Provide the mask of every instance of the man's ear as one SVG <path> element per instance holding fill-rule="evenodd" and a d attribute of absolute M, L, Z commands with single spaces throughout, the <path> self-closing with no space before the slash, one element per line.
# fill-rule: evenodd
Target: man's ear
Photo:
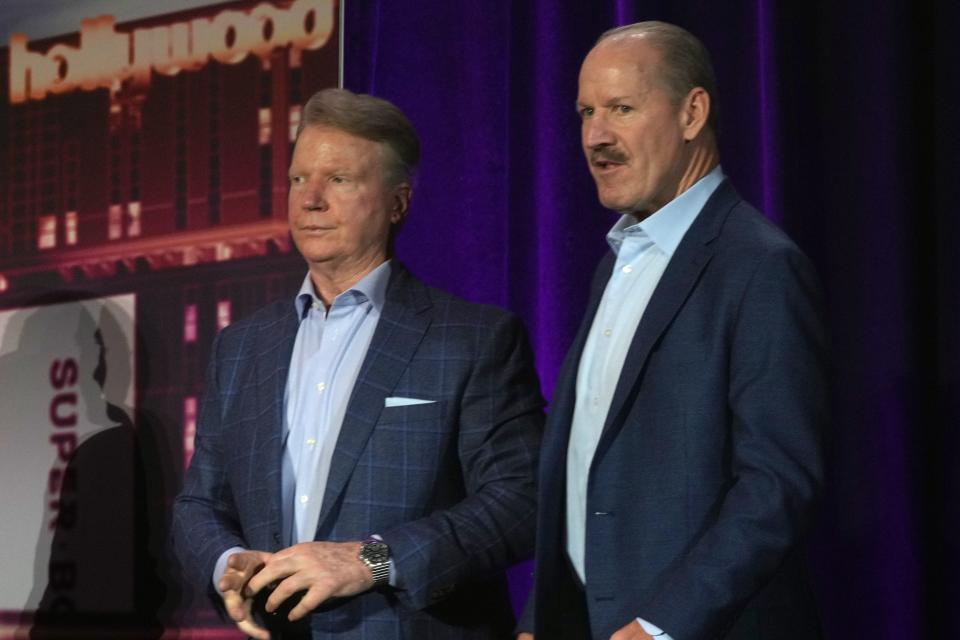
<path fill-rule="evenodd" d="M 394 188 L 393 195 L 393 204 L 390 215 L 390 220 L 392 224 L 401 224 L 406 217 L 412 195 L 412 188 L 408 183 L 404 182 Z"/>
<path fill-rule="evenodd" d="M 682 101 L 680 116 L 684 140 L 689 142 L 697 138 L 706 125 L 710 112 L 711 106 L 710 97 L 706 90 L 701 87 L 693 87 Z"/>

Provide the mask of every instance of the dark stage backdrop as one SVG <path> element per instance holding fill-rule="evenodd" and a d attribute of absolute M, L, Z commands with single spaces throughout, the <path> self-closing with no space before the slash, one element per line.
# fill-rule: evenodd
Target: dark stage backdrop
<path fill-rule="evenodd" d="M 409 114 L 424 140 L 424 159 L 410 218 L 399 242 L 399 257 L 426 280 L 471 299 L 506 306 L 522 314 L 530 329 L 548 399 L 563 355 L 579 322 L 593 265 L 605 249 L 604 234 L 616 217 L 600 207 L 580 152 L 574 103 L 579 62 L 603 29 L 646 18 L 675 22 L 700 35 L 714 56 L 719 83 L 722 164 L 742 194 L 785 228 L 813 259 L 825 283 L 834 357 L 834 408 L 831 435 L 832 474 L 820 521 L 810 537 L 809 554 L 827 638 L 960 638 L 958 569 L 956 489 L 960 475 L 951 461 L 958 450 L 958 292 L 957 222 L 947 213 L 948 192 L 958 178 L 956 109 L 957 11 L 955 2 L 794 2 L 637 1 L 409 2 L 358 0 L 346 4 L 345 86 L 395 101 Z M 525 590 L 528 570 L 513 574 L 518 600 Z"/>
<path fill-rule="evenodd" d="M 951 463 L 960 446 L 960 337 L 960 251 L 954 250 L 960 229 L 946 207 L 958 174 L 957 96 L 958 4 L 954 0 L 814 2 L 683 0 L 346 0 L 344 86 L 393 100 L 409 114 L 424 140 L 424 159 L 410 217 L 397 247 L 401 259 L 419 276 L 466 298 L 512 308 L 529 324 L 546 397 L 579 322 L 593 265 L 606 249 L 604 234 L 616 217 L 600 207 L 581 154 L 574 104 L 579 63 L 602 30 L 641 19 L 673 21 L 700 35 L 713 53 L 720 87 L 722 166 L 744 196 L 785 228 L 812 257 L 824 279 L 834 355 L 832 473 L 820 520 L 809 536 L 809 557 L 827 638 L 960 638 L 960 548 L 959 469 Z M 215 331 L 274 298 L 291 295 L 303 275 L 303 264 L 291 253 L 284 226 L 284 174 L 296 104 L 318 88 L 334 83 L 337 41 L 292 58 L 278 51 L 269 66 L 248 59 L 152 80 L 157 93 L 143 104 L 144 122 L 160 121 L 160 134 L 108 142 L 115 123 L 140 123 L 137 99 L 114 108 L 107 91 L 65 93 L 25 108 L 8 106 L 6 80 L 0 86 L 0 310 L 137 293 L 135 351 L 136 411 L 106 405 L 107 417 L 129 438 L 113 444 L 132 457 L 136 478 L 123 499 L 148 506 L 134 514 L 140 563 L 133 567 L 135 626 L 157 622 L 182 627 L 179 637 L 236 637 L 207 618 L 180 620 L 168 610 L 191 608 L 162 559 L 170 505 L 190 450 L 204 363 Z M 76 460 L 88 468 L 113 469 L 117 450 L 98 448 Z M 522 607 L 529 585 L 529 565 L 511 572 L 516 605 Z M 0 610 L 0 638 L 23 620 Z M 23 400 L 0 385 L 0 410 Z M 52 226 L 53 245 L 44 245 L 47 213 L 62 217 Z M 67 216 L 78 212 L 79 236 L 71 239 Z M 255 0 L 237 0 L 211 9 L 248 8 Z M 140 182 L 145 202 L 161 203 L 140 217 Z M 3 2 L 0 27 L 18 4 Z M 160 637 L 156 624 L 136 637 Z M 6 68 L 9 52 L 1 42 L 0 67 Z M 106 380 L 128 379 L 113 368 Z"/>

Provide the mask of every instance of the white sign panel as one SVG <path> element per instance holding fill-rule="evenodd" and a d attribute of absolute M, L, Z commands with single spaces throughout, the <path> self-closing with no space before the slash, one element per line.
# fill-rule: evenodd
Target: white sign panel
<path fill-rule="evenodd" d="M 132 574 L 134 473 L 135 295 L 131 294 L 0 312 L 0 569 L 0 611 L 28 610 L 102 612 L 118 612 L 132 608 L 133 582 Z"/>

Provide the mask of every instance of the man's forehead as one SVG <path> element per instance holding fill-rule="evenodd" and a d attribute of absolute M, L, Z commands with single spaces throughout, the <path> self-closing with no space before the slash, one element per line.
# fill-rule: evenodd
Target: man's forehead
<path fill-rule="evenodd" d="M 580 71 L 579 80 L 579 94 L 597 94 L 593 99 L 611 99 L 645 93 L 650 90 L 657 70 L 656 58 L 649 55 L 638 54 L 637 49 L 631 46 L 616 46 L 600 49 L 601 43 L 585 59 Z"/>
<path fill-rule="evenodd" d="M 661 56 L 659 50 L 651 41 L 647 34 L 625 34 L 610 37 L 596 44 L 585 58 L 581 67 L 581 78 L 586 73 L 594 73 L 599 69 L 612 67 L 631 68 L 641 72 L 655 67 L 659 62 Z"/>
<path fill-rule="evenodd" d="M 625 32 L 610 36 L 596 43 L 592 50 L 619 50 L 648 51 L 655 52 L 657 48 L 653 35 L 648 32 Z"/>
<path fill-rule="evenodd" d="M 298 139 L 307 136 L 316 139 L 328 139 L 351 143 L 355 142 L 359 144 L 369 143 L 370 141 L 347 130 L 334 126 L 326 124 L 307 124 L 301 131 Z"/>
<path fill-rule="evenodd" d="M 376 142 L 342 129 L 327 125 L 320 124 L 318 125 L 307 125 L 301 131 L 294 146 L 294 157 L 298 150 L 307 151 L 312 154 L 322 151 L 335 154 L 347 152 L 353 155 L 359 154 L 368 155 L 379 151 L 380 143 Z"/>

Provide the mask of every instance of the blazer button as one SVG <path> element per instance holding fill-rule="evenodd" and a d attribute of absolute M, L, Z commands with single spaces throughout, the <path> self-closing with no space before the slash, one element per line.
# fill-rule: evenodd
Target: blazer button
<path fill-rule="evenodd" d="M 273 539 L 274 542 L 279 545 L 281 541 L 280 533 L 275 531 L 272 535 Z"/>

